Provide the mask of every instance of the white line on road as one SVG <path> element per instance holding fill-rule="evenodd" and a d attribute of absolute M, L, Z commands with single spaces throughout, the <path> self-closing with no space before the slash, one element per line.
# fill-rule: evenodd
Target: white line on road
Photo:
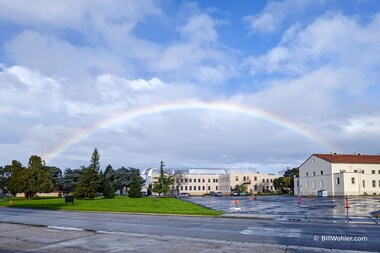
<path fill-rule="evenodd" d="M 78 231 L 84 231 L 84 229 L 78 228 L 69 227 L 57 226 L 48 226 L 48 228 L 53 229 L 65 230 Z"/>
<path fill-rule="evenodd" d="M 296 229 L 276 228 L 272 228 L 254 227 L 248 227 L 248 228 L 242 231 L 241 230 L 241 234 L 248 235 L 262 236 L 279 237 L 292 237 L 296 238 L 300 237 L 301 231 L 301 229 Z"/>

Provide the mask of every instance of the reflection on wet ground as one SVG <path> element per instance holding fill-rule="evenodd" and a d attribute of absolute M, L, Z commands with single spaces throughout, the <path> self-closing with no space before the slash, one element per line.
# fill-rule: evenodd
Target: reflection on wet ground
<path fill-rule="evenodd" d="M 301 197 L 301 203 L 298 205 L 297 196 L 278 195 L 274 196 L 256 196 L 256 200 L 252 197 L 245 196 L 243 197 L 191 197 L 189 201 L 217 210 L 220 210 L 226 213 L 235 212 L 231 207 L 234 206 L 233 200 L 239 200 L 238 204 L 241 209 L 239 213 L 275 215 L 293 215 L 322 216 L 326 217 L 331 216 L 368 216 L 380 210 L 380 197 L 376 196 L 362 196 L 348 197 L 348 204 L 349 208 L 346 208 L 346 197 Z"/>

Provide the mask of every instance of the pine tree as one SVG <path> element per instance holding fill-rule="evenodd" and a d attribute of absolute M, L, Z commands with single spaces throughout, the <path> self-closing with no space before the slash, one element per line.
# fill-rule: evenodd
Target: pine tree
<path fill-rule="evenodd" d="M 144 182 L 143 178 L 138 174 L 140 173 L 133 173 L 131 179 L 129 187 L 128 196 L 132 198 L 138 198 L 142 197 L 142 192 L 141 194 L 142 186 Z"/>
<path fill-rule="evenodd" d="M 115 196 L 115 190 L 113 185 L 110 181 L 106 179 L 105 182 L 103 194 L 104 198 L 114 198 Z"/>
<path fill-rule="evenodd" d="M 74 191 L 74 195 L 76 198 L 83 199 L 92 199 L 96 197 L 97 190 L 99 186 L 100 182 L 100 178 L 99 174 L 100 168 L 100 164 L 99 162 L 100 156 L 97 149 L 95 148 L 93 153 L 91 159 L 90 165 L 85 169 L 84 170 L 81 176 L 75 192 Z"/>
<path fill-rule="evenodd" d="M 170 186 L 174 183 L 174 179 L 170 176 L 166 176 L 164 173 L 163 167 L 165 166 L 163 161 L 161 161 L 160 171 L 160 175 L 157 182 L 154 183 L 153 188 L 153 192 L 155 192 L 159 193 L 159 196 L 162 196 L 160 195 L 166 193 L 170 190 Z"/>

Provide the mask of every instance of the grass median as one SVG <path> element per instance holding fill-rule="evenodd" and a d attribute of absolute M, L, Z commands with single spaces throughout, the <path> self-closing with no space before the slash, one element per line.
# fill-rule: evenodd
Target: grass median
<path fill-rule="evenodd" d="M 111 212 L 149 213 L 164 214 L 197 215 L 205 215 L 216 216 L 222 214 L 222 212 L 210 209 L 185 201 L 173 198 L 153 198 L 149 197 L 141 198 L 131 198 L 120 196 L 118 196 L 112 199 L 104 199 L 98 198 L 91 200 L 79 200 L 75 199 L 75 203 L 65 203 L 65 198 L 38 198 L 30 200 L 27 200 L 23 198 L 7 198 L 6 200 L 0 201 L 0 206 L 41 209 L 58 210 L 92 211 Z M 11 200 L 12 202 L 12 206 L 8 205 Z"/>

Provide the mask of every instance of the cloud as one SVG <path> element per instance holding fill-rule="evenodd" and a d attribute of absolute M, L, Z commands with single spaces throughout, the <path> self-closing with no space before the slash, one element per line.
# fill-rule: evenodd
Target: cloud
<path fill-rule="evenodd" d="M 329 13 L 316 19 L 312 23 L 301 29 L 298 24 L 290 28 L 278 46 L 270 50 L 265 54 L 258 57 L 251 57 L 246 60 L 252 65 L 251 72 L 254 74 L 261 71 L 269 73 L 296 74 L 301 74 L 323 66 L 328 66 L 338 67 L 345 66 L 347 67 L 373 70 L 378 66 L 379 62 L 375 55 L 379 54 L 380 48 L 377 46 L 380 41 L 380 15 L 375 15 L 367 24 L 359 22 L 359 20 L 345 16 L 340 13 Z"/>
<path fill-rule="evenodd" d="M 283 26 L 283 22 L 287 19 L 296 14 L 300 13 L 308 7 L 312 5 L 316 5 L 320 1 L 302 0 L 286 0 L 282 1 L 271 1 L 265 6 L 264 10 L 259 13 L 255 15 L 247 16 L 243 19 L 248 24 L 248 28 L 251 32 L 262 33 L 273 33 L 278 31 Z"/>

